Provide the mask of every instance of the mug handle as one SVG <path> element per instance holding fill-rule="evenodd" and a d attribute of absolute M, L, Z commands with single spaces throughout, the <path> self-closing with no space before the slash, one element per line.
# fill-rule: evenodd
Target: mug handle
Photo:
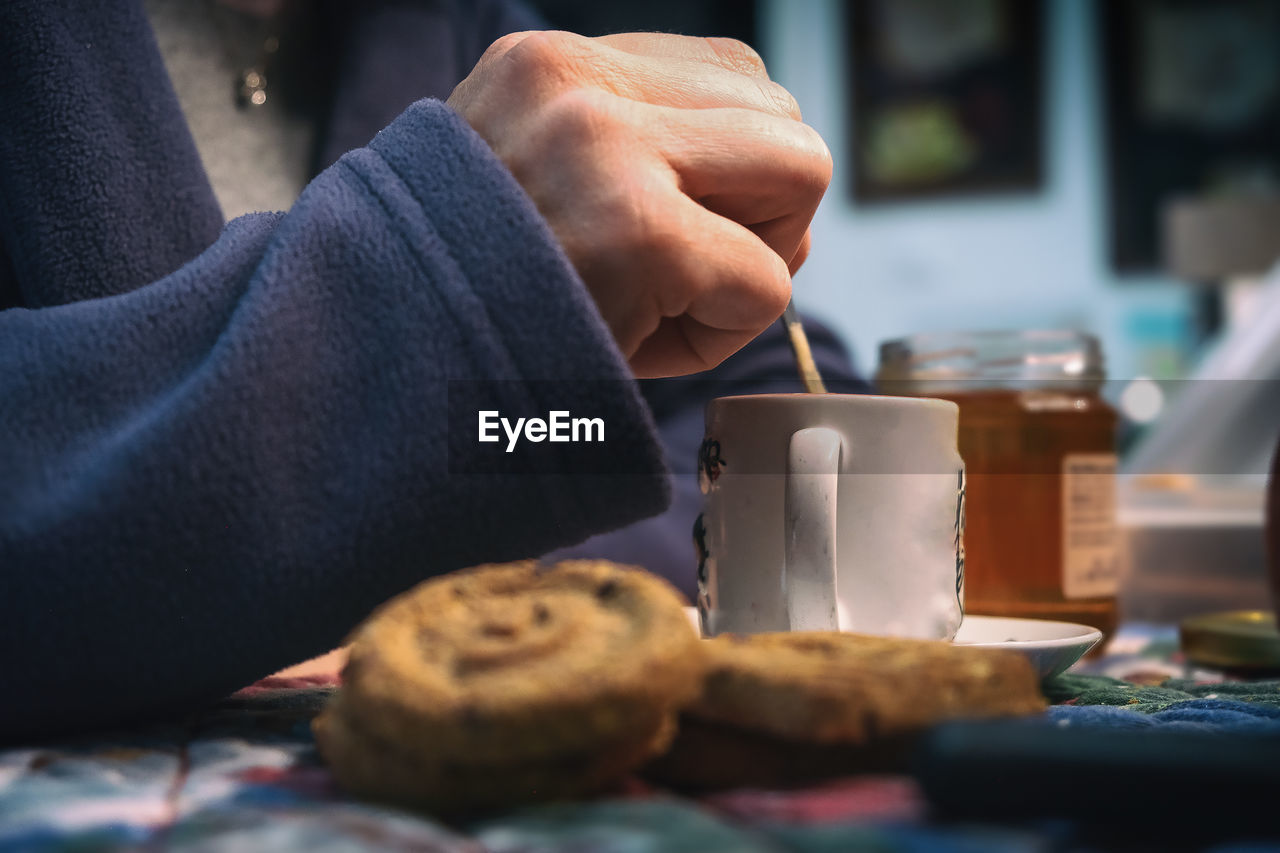
<path fill-rule="evenodd" d="M 786 602 L 790 631 L 839 630 L 836 583 L 837 497 L 842 442 L 839 433 L 827 427 L 812 427 L 798 430 L 790 437 L 785 494 L 785 536 L 782 586 Z"/>

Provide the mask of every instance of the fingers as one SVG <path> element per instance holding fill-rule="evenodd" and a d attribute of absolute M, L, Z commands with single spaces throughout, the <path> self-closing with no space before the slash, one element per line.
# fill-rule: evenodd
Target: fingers
<path fill-rule="evenodd" d="M 735 39 L 680 36 L 662 33 L 642 33 L 609 34 L 594 40 L 619 50 L 643 56 L 682 60 L 718 66 L 730 72 L 768 79 L 768 74 L 763 61 L 757 52 L 748 45 Z"/>
<path fill-rule="evenodd" d="M 507 35 L 490 46 L 476 69 L 453 93 L 448 102 L 462 113 L 483 133 L 492 124 L 501 122 L 521 105 L 543 103 L 575 87 L 599 90 L 632 102 L 688 109 L 733 108 L 754 110 L 799 120 L 800 112 L 797 102 L 785 88 L 769 80 L 752 49 L 734 40 L 689 38 L 657 34 L 639 34 L 593 39 L 562 32 L 524 32 Z"/>
<path fill-rule="evenodd" d="M 677 375 L 712 368 L 746 344 L 780 315 L 790 297 L 790 276 L 785 262 L 755 234 L 740 225 L 708 211 L 684 198 L 671 204 L 679 213 L 669 222 L 660 277 L 650 282 L 661 319 L 630 354 L 629 363 L 637 376 Z"/>
<path fill-rule="evenodd" d="M 660 34 L 630 34 L 589 39 L 568 33 L 517 33 L 496 42 L 489 52 L 514 67 L 512 84 L 529 87 L 531 77 L 595 87 L 635 102 L 691 109 L 726 107 L 752 109 L 798 119 L 801 112 L 793 96 L 783 87 L 769 80 L 755 52 L 740 42 L 723 39 L 698 39 Z M 643 41 L 650 49 L 636 51 L 620 47 L 632 41 Z M 720 53 L 712 49 L 711 44 L 726 43 Z"/>
<path fill-rule="evenodd" d="M 682 189 L 693 198 L 702 199 L 778 196 L 777 209 L 761 208 L 755 217 L 732 217 L 748 223 L 761 222 L 786 213 L 792 204 L 786 198 L 800 191 L 820 197 L 830 180 L 832 168 L 831 154 L 819 134 L 806 124 L 753 111 L 730 109 L 692 111 L 652 109 L 639 120 L 661 124 L 665 132 L 655 136 L 661 151 L 682 178 Z M 749 175 L 753 186 L 743 186 L 745 177 Z"/>
<path fill-rule="evenodd" d="M 691 315 L 707 326 L 728 331 L 743 331 L 753 336 L 780 316 L 790 296 L 790 277 L 785 261 L 750 230 L 737 223 L 685 201 L 685 214 L 676 221 L 687 242 L 674 265 L 676 274 L 693 285 L 687 286 L 684 298 L 672 298 L 663 307 L 664 316 Z"/>
<path fill-rule="evenodd" d="M 707 327 L 686 315 L 674 318 L 663 318 L 656 331 L 646 339 L 628 362 L 632 372 L 637 378 L 657 378 L 686 375 L 710 369 L 723 361 L 750 341 L 751 337 L 744 337 L 741 332 L 720 330 Z"/>
<path fill-rule="evenodd" d="M 799 212 L 767 222 L 746 226 L 754 234 L 786 263 L 789 273 L 793 275 L 800 267 L 808 255 L 810 240 L 809 222 L 812 217 Z"/>
<path fill-rule="evenodd" d="M 801 118 L 800 107 L 788 90 L 764 76 L 751 76 L 680 57 L 657 57 L 649 55 L 636 55 L 597 44 L 598 53 L 591 58 L 594 84 L 616 95 L 636 102 L 687 109 L 731 108 L 750 109 L 796 120 Z"/>
<path fill-rule="evenodd" d="M 789 273 L 793 276 L 801 267 L 809 255 L 812 237 L 810 229 L 806 229 L 799 248 L 788 264 Z"/>
<path fill-rule="evenodd" d="M 596 90 L 577 90 L 556 100 L 543 111 L 541 120 L 507 142 L 494 142 L 494 149 L 535 199 L 544 215 L 557 216 L 560 206 L 579 207 L 593 181 L 636 193 L 635 185 L 620 183 L 624 176 L 649 175 L 653 181 L 670 182 L 684 194 L 711 211 L 748 227 L 787 263 L 793 263 L 830 178 L 831 162 L 825 145 L 814 131 L 793 120 L 742 109 L 685 110 L 637 104 Z M 567 149 L 585 153 L 574 161 L 578 190 L 567 192 L 573 176 L 564 174 L 568 162 L 548 159 Z M 604 152 L 599 158 L 584 155 L 589 151 Z"/>
<path fill-rule="evenodd" d="M 651 126 L 662 126 L 665 132 L 656 137 L 662 155 L 676 171 L 682 191 L 712 211 L 749 227 L 789 265 L 800 252 L 811 220 L 830 181 L 832 166 L 829 150 L 816 132 L 799 122 L 744 110 L 718 110 L 688 111 L 651 109 L 644 120 Z"/>
<path fill-rule="evenodd" d="M 571 260 L 637 376 L 679 375 L 713 367 L 777 319 L 790 295 L 790 275 L 809 254 L 809 223 L 831 177 L 831 156 L 816 133 L 801 123 L 793 97 L 768 79 L 758 55 L 740 42 L 641 33 L 587 40 L 564 32 L 515 33 L 494 44 L 448 102 L 476 129 L 529 194 Z"/>
<path fill-rule="evenodd" d="M 637 195 L 635 187 L 592 210 L 589 230 L 572 228 L 559 235 L 593 296 L 601 314 L 636 374 L 642 376 L 677 375 L 711 368 L 753 338 L 780 315 L 790 296 L 790 278 L 786 263 L 750 230 L 704 209 L 667 182 Z"/>

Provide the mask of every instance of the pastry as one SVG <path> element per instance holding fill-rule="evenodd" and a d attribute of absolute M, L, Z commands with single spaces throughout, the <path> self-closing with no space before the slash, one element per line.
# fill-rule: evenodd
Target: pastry
<path fill-rule="evenodd" d="M 679 595 L 661 579 L 642 571 L 601 561 L 571 561 L 544 568 L 533 561 L 480 567 L 428 581 L 381 607 L 355 632 L 341 690 L 313 725 L 319 748 L 343 786 L 358 794 L 441 812 L 466 812 L 531 801 L 569 797 L 600 789 L 662 750 L 672 737 L 676 711 L 699 695 L 706 647 L 689 627 Z"/>
<path fill-rule="evenodd" d="M 647 770 L 649 776 L 677 787 L 704 789 L 731 786 L 793 784 L 833 775 L 872 770 L 899 769 L 914 739 L 927 728 L 944 720 L 1032 714 L 1045 708 L 1035 672 L 1025 658 L 1011 651 L 950 645 L 946 642 L 887 638 L 832 632 L 724 635 L 705 642 L 710 658 L 702 696 L 682 714 L 673 747 Z"/>

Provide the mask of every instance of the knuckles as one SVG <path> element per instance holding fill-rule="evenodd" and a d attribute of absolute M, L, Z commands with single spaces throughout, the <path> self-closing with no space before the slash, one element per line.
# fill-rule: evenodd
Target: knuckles
<path fill-rule="evenodd" d="M 502 36 L 490 44 L 476 65 L 484 65 L 495 61 L 503 57 L 524 40 L 536 34 L 534 31 L 512 32 Z"/>
<path fill-rule="evenodd" d="M 503 54 L 503 60 L 523 69 L 534 68 L 538 69 L 555 68 L 568 58 L 562 46 L 567 34 L 551 31 L 535 31 L 518 34 L 522 37 L 515 41 Z"/>
<path fill-rule="evenodd" d="M 528 190 L 528 182 L 544 185 L 561 181 L 566 173 L 611 191 L 607 184 L 610 172 L 628 168 L 630 164 L 619 155 L 635 147 L 634 135 L 611 107 L 611 96 L 598 90 L 571 87 L 552 93 L 518 133 L 507 134 L 493 146 L 495 151 Z M 547 187 L 560 194 L 569 191 L 565 186 Z"/>
<path fill-rule="evenodd" d="M 502 37 L 489 48 L 485 55 L 493 54 L 494 64 L 499 70 L 501 84 L 518 92 L 549 83 L 566 85 L 579 75 L 579 70 L 584 62 L 590 62 L 590 55 L 593 49 L 588 40 L 570 33 L 555 31 L 534 31 L 512 34 Z"/>
<path fill-rule="evenodd" d="M 767 70 L 761 57 L 751 46 L 739 40 L 725 37 L 707 37 L 705 40 L 712 53 L 716 55 L 721 64 L 733 70 L 752 76 L 767 76 Z"/>
<path fill-rule="evenodd" d="M 767 101 L 773 104 L 778 113 L 799 121 L 803 118 L 798 102 L 788 89 L 768 79 L 757 82 Z"/>
<path fill-rule="evenodd" d="M 551 139 L 547 142 L 560 150 L 560 156 L 570 156 L 591 150 L 593 146 L 609 142 L 620 130 L 618 120 L 607 107 L 608 94 L 588 88 L 570 88 L 555 95 L 543 112 L 541 124 Z"/>

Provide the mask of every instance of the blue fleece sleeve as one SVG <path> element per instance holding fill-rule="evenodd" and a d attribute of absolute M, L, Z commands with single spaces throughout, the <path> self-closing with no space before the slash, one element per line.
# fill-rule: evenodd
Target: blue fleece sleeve
<path fill-rule="evenodd" d="M 349 153 L 311 183 L 291 212 L 235 219 L 209 249 L 173 273 L 129 292 L 56 306 L 0 311 L 0 631 L 0 739 L 123 721 L 188 708 L 332 646 L 377 603 L 430 575 L 485 561 L 528 557 L 662 510 L 668 491 L 650 414 L 584 288 L 527 197 L 466 123 L 438 101 L 416 103 L 369 145 Z M 468 454 L 482 450 L 446 418 L 452 380 L 482 380 L 494 405 L 554 407 L 601 417 L 613 452 L 630 460 L 625 477 L 562 476 L 554 465 L 539 471 L 471 473 Z"/>

